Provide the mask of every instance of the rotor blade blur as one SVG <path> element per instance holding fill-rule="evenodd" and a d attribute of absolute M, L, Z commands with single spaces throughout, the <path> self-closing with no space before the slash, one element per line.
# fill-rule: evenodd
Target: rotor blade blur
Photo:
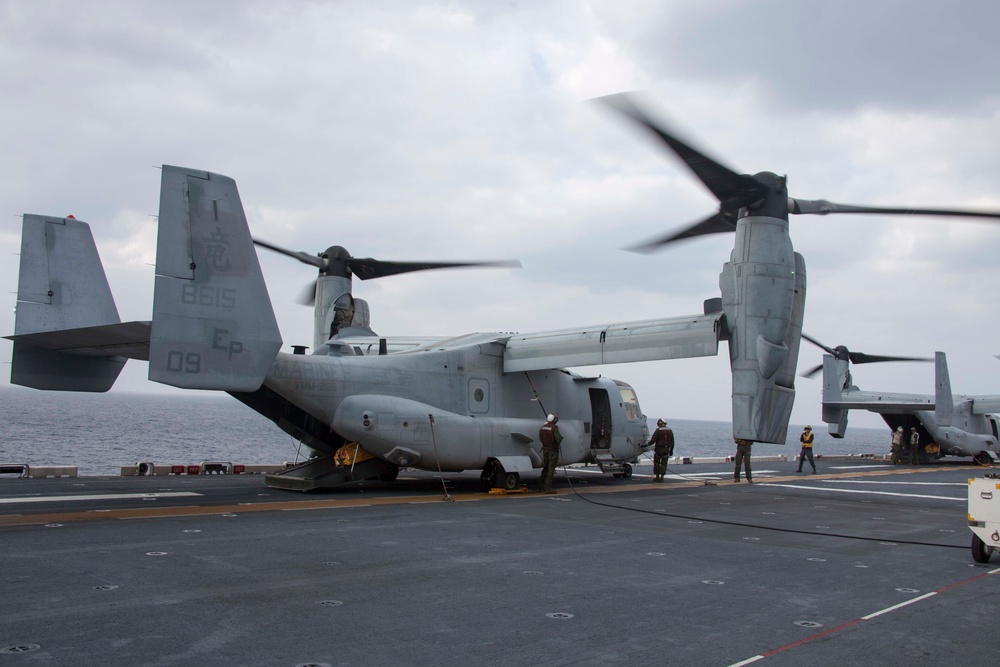
<path fill-rule="evenodd" d="M 315 255 L 299 251 L 292 251 L 257 238 L 253 238 L 253 243 L 257 245 L 273 251 L 296 259 L 302 262 L 316 267 L 320 269 L 326 268 L 326 263 L 322 258 Z"/>
<path fill-rule="evenodd" d="M 501 267 L 508 268 L 521 268 L 521 263 L 517 261 L 467 262 L 399 262 L 383 261 L 370 258 L 351 258 L 347 260 L 347 265 L 355 276 L 362 280 L 391 276 L 410 272 L 451 268 Z"/>
<path fill-rule="evenodd" d="M 673 232 L 665 236 L 657 237 L 627 248 L 626 250 L 639 253 L 650 253 L 667 244 L 681 240 L 698 236 L 719 233 L 730 233 L 736 231 L 736 219 L 732 214 L 719 212 L 678 232 Z"/>
<path fill-rule="evenodd" d="M 908 361 L 919 362 L 930 362 L 935 360 L 932 358 L 921 358 L 897 356 L 872 355 L 859 352 L 850 352 L 849 355 L 850 362 L 856 364 L 884 362 L 904 362 Z"/>
<path fill-rule="evenodd" d="M 801 377 L 810 378 L 814 376 L 823 369 L 823 365 L 821 364 L 801 373 Z"/>
<path fill-rule="evenodd" d="M 685 163 L 698 179 L 702 181 L 720 202 L 722 212 L 733 211 L 763 199 L 769 190 L 767 186 L 748 175 L 738 174 L 685 143 L 653 121 L 637 107 L 631 96 L 623 93 L 597 98 L 599 101 L 625 115 L 654 134 Z"/>
<path fill-rule="evenodd" d="M 298 304 L 315 307 L 318 281 L 314 280 L 307 285 L 306 285 L 295 300 Z"/>
<path fill-rule="evenodd" d="M 829 354 L 834 354 L 834 350 L 824 345 L 815 339 L 811 337 L 804 333 L 801 333 L 801 337 L 816 346 L 822 349 Z"/>
<path fill-rule="evenodd" d="M 795 214 L 805 214 L 826 215 L 832 213 L 884 214 L 967 217 L 1000 219 L 1000 212 L 986 212 L 962 210 L 944 209 L 875 207 L 833 203 L 825 200 L 812 200 L 790 199 L 789 212 Z"/>

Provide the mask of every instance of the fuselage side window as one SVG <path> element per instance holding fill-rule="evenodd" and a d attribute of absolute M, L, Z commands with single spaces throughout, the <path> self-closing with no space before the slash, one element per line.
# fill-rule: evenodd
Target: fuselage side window
<path fill-rule="evenodd" d="M 642 413 L 638 403 L 637 397 L 635 391 L 630 387 L 626 385 L 619 385 L 620 392 L 622 397 L 623 406 L 628 420 L 636 420 L 641 419 Z"/>

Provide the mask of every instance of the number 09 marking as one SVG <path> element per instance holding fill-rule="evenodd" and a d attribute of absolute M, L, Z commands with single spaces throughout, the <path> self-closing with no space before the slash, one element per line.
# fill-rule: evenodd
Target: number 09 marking
<path fill-rule="evenodd" d="M 200 353 L 189 353 L 185 354 L 179 351 L 169 351 L 167 357 L 167 370 L 171 372 L 196 373 L 200 373 Z"/>

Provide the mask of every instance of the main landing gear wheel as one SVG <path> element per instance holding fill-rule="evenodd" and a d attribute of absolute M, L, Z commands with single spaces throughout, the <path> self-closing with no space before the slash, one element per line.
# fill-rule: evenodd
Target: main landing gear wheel
<path fill-rule="evenodd" d="M 377 480 L 384 482 L 391 482 L 396 480 L 398 476 L 399 472 L 399 466 L 395 466 L 390 469 L 380 472 L 377 476 Z"/>
<path fill-rule="evenodd" d="M 519 474 L 515 472 L 503 472 L 498 475 L 501 488 L 508 490 L 513 490 L 519 488 Z"/>
<path fill-rule="evenodd" d="M 973 533 L 971 545 L 972 555 L 975 562 L 980 563 L 986 563 L 990 560 L 992 553 L 992 548 L 987 546 L 975 533 Z"/>
<path fill-rule="evenodd" d="M 992 464 L 992 459 L 989 454 L 985 451 L 981 451 L 973 457 L 974 461 L 978 464 L 982 466 L 988 466 Z"/>

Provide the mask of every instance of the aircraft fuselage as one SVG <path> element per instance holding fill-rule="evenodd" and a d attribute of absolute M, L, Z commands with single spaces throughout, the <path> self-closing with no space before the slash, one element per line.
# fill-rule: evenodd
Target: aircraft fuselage
<path fill-rule="evenodd" d="M 487 342 L 454 348 L 416 351 L 392 355 L 338 356 L 278 354 L 264 383 L 267 389 L 326 426 L 336 435 L 311 439 L 307 444 L 322 454 L 332 453 L 346 441 L 355 441 L 371 453 L 402 466 L 455 471 L 482 468 L 491 457 L 525 456 L 540 465 L 538 431 L 548 412 L 557 412 L 563 439 L 560 462 L 566 464 L 588 460 L 600 425 L 610 434 L 608 451 L 619 459 L 635 459 L 648 439 L 648 428 L 631 387 L 607 378 L 584 378 L 560 369 L 503 374 L 502 346 Z M 278 419 L 274 420 L 287 431 L 296 434 Z M 250 404 L 270 418 L 274 416 Z"/>

